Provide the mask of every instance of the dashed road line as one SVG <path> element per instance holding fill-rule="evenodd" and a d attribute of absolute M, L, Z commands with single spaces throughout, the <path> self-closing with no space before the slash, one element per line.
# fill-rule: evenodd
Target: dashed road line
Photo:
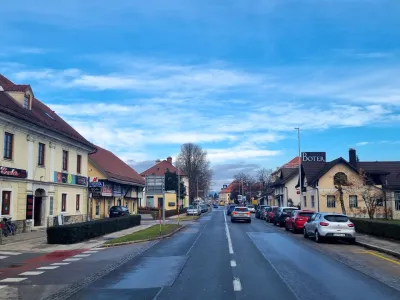
<path fill-rule="evenodd" d="M 21 276 L 34 276 L 39 275 L 44 273 L 44 271 L 29 271 L 19 274 Z"/>
<path fill-rule="evenodd" d="M 51 270 L 59 268 L 59 266 L 45 266 L 37 268 L 37 270 Z"/>
<path fill-rule="evenodd" d="M 15 283 L 20 282 L 27 279 L 28 278 L 6 278 L 1 280 L 0 279 L 0 283 Z"/>
<path fill-rule="evenodd" d="M 0 259 L 4 259 L 10 257 L 8 256 L 0 256 Z"/>
<path fill-rule="evenodd" d="M 236 267 L 237 265 L 235 260 L 231 260 L 230 263 L 231 267 Z"/>
<path fill-rule="evenodd" d="M 90 256 L 92 254 L 77 254 L 79 255 L 74 255 L 73 258 L 82 258 Z"/>
<path fill-rule="evenodd" d="M 68 258 L 63 260 L 65 262 L 71 262 L 80 260 L 83 258 Z"/>
<path fill-rule="evenodd" d="M 0 251 L 0 255 L 10 255 L 14 256 L 15 255 L 19 255 L 22 253 L 14 252 Z"/>
<path fill-rule="evenodd" d="M 93 254 L 99 252 L 96 250 L 93 251 L 91 250 L 87 251 L 84 251 L 83 254 Z"/>
<path fill-rule="evenodd" d="M 202 233 L 200 232 L 196 239 L 195 240 L 192 245 L 189 249 L 186 254 L 186 256 L 190 253 L 197 241 L 200 237 Z"/>
<path fill-rule="evenodd" d="M 2 289 L 8 287 L 7 285 L 0 285 L 0 289 Z"/>
<path fill-rule="evenodd" d="M 104 248 L 92 248 L 89 250 L 93 251 L 91 250 L 96 250 L 96 251 L 100 250 L 104 250 Z"/>
<path fill-rule="evenodd" d="M 234 291 L 240 291 L 242 290 L 242 286 L 239 278 L 234 278 L 233 283 Z"/>
<path fill-rule="evenodd" d="M 71 264 L 68 262 L 61 263 L 63 262 L 59 263 L 53 263 L 49 265 L 57 266 L 61 266 Z"/>

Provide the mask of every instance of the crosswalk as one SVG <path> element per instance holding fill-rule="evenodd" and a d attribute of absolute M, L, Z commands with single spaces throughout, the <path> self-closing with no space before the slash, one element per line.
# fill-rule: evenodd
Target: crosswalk
<path fill-rule="evenodd" d="M 8 257 L 14 256 L 22 254 L 17 252 L 4 251 L 0 251 L 0 260 L 3 259 L 10 258 Z"/>

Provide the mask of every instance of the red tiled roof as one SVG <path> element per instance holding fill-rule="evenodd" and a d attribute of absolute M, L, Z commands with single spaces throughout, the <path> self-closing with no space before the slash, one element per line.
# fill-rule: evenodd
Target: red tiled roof
<path fill-rule="evenodd" d="M 73 139 L 94 149 L 95 149 L 94 145 L 88 141 L 82 136 L 66 122 L 47 106 L 35 98 L 33 98 L 32 105 L 32 110 L 25 109 L 10 96 L 6 93 L 0 91 L 0 111 L 14 117 L 36 125 L 38 125 Z M 0 74 L 0 84 L 4 89 L 4 86 L 10 86 L 14 85 L 15 89 L 25 86 L 25 88 L 30 87 L 27 85 L 15 85 L 5 77 Z"/>
<path fill-rule="evenodd" d="M 143 176 L 143 177 L 151 175 L 160 176 L 164 176 L 167 171 L 168 170 L 173 173 L 177 172 L 178 169 L 171 163 L 166 160 L 163 160 L 152 167 L 146 170 L 139 175 Z M 179 175 L 185 175 L 183 171 L 179 170 Z"/>
<path fill-rule="evenodd" d="M 114 154 L 107 150 L 100 147 L 96 146 L 97 152 L 89 155 L 89 159 L 106 175 L 109 180 L 115 179 L 117 180 L 135 183 L 137 184 L 144 185 L 145 181 L 134 169 L 124 162 Z"/>
<path fill-rule="evenodd" d="M 298 156 L 297 156 L 294 158 L 283 166 L 283 167 L 288 168 L 294 167 L 298 167 L 299 163 L 300 160 Z"/>

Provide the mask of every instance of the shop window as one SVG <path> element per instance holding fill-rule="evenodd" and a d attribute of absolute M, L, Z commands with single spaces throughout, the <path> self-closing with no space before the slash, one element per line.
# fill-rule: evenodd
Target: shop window
<path fill-rule="evenodd" d="M 61 205 L 61 210 L 62 212 L 66 212 L 67 200 L 67 194 L 62 194 Z"/>
<path fill-rule="evenodd" d="M 2 191 L 2 195 L 1 214 L 4 215 L 10 215 L 11 196 L 11 191 Z"/>
<path fill-rule="evenodd" d="M 352 208 L 357 208 L 358 206 L 358 204 L 357 195 L 350 195 L 349 198 L 349 207 Z"/>
<path fill-rule="evenodd" d="M 100 216 L 100 201 L 96 201 L 96 216 Z"/>
<path fill-rule="evenodd" d="M 45 164 L 45 144 L 41 143 L 39 143 L 38 146 L 38 165 L 40 166 L 44 166 Z"/>
<path fill-rule="evenodd" d="M 68 169 L 68 153 L 69 155 L 68 151 L 64 150 L 63 149 L 62 158 L 62 169 L 63 171 L 67 171 Z"/>
<path fill-rule="evenodd" d="M 80 194 L 77 194 L 76 197 L 76 211 L 80 211 Z"/>
<path fill-rule="evenodd" d="M 13 139 L 14 135 L 10 133 L 6 132 L 5 131 L 4 140 L 4 153 L 3 157 L 6 159 L 12 159 L 13 157 Z"/>
<path fill-rule="evenodd" d="M 314 208 L 315 206 L 315 196 L 313 195 L 311 195 L 311 207 Z"/>
<path fill-rule="evenodd" d="M 336 206 L 336 199 L 334 195 L 328 195 L 327 198 L 327 207 L 330 208 L 335 208 Z"/>

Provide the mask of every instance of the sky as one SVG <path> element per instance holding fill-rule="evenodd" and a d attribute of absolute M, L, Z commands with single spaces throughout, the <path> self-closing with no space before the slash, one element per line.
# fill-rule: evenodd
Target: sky
<path fill-rule="evenodd" d="M 0 73 L 19 84 L 30 84 L 37 98 L 48 105 L 90 141 L 113 152 L 140 172 L 154 164 L 154 160 L 177 156 L 181 144 L 191 142 L 198 144 L 206 150 L 214 172 L 213 188 L 217 190 L 231 181 L 234 174 L 242 171 L 253 174 L 261 167 L 276 169 L 298 154 L 296 127 L 300 128 L 301 151 L 326 151 L 328 161 L 341 156 L 347 159 L 349 147 L 356 148 L 360 160 L 400 160 L 400 1 L 372 0 L 251 0 L 168 0 L 116 0 L 112 1 L 94 0 L 47 1 L 43 0 L 3 0 L 0 7 Z"/>

